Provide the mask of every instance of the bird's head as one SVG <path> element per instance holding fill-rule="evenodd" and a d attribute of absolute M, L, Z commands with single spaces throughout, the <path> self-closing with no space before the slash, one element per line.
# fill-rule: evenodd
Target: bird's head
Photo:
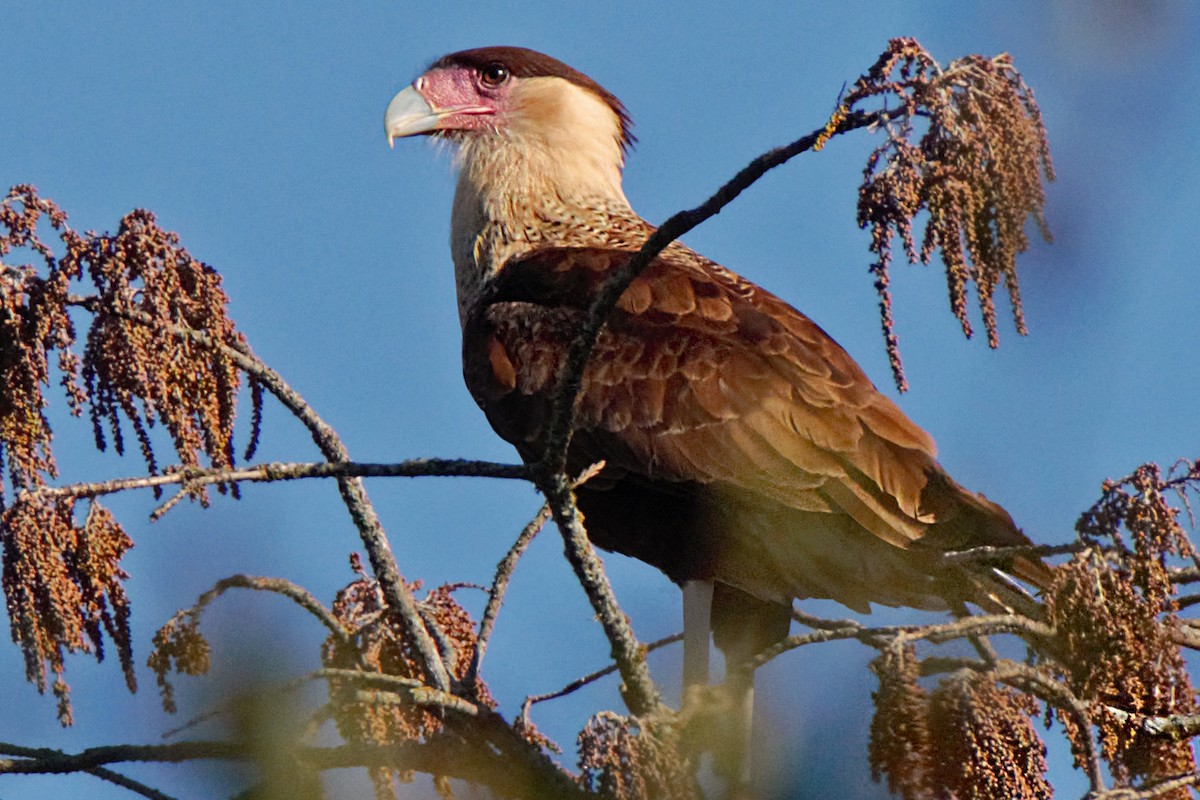
<path fill-rule="evenodd" d="M 385 114 L 385 130 L 390 144 L 397 138 L 426 134 L 448 139 L 461 145 L 465 165 L 469 168 L 476 159 L 496 167 L 496 153 L 502 154 L 502 170 L 524 169 L 542 171 L 546 179 L 589 182 L 587 172 L 603 174 L 606 182 L 619 181 L 625 152 L 633 142 L 630 119 L 622 103 L 590 77 L 549 56 L 525 48 L 499 46 L 460 51 L 443 57 L 391 100 Z"/>

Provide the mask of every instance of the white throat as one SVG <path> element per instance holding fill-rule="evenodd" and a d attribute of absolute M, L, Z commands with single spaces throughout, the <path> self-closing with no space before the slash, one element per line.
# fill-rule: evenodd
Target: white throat
<path fill-rule="evenodd" d="M 476 131 L 460 139 L 458 157 L 460 175 L 454 201 L 450 241 L 456 274 L 461 319 L 484 284 L 510 258 L 541 244 L 554 243 L 558 235 L 570 236 L 569 229 L 593 223 L 597 214 L 633 215 L 620 183 L 624 157 L 619 143 L 620 121 L 609 106 L 593 94 L 558 78 L 527 78 L 511 96 L 512 109 L 496 131 Z"/>

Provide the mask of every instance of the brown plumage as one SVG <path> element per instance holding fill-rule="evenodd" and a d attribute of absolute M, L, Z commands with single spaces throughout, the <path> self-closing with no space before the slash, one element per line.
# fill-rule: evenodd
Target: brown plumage
<path fill-rule="evenodd" d="M 937 463 L 932 439 L 876 388 L 850 356 L 815 323 L 769 292 L 675 242 L 620 297 L 585 371 L 569 467 L 575 471 L 604 458 L 605 471 L 577 492 L 590 537 L 597 545 L 649 562 L 678 583 L 703 578 L 717 583 L 714 619 L 719 644 L 745 632 L 739 616 L 753 612 L 764 627 L 753 639 L 756 647 L 785 634 L 792 598 L 825 596 L 865 612 L 871 602 L 939 609 L 970 602 L 992 610 L 1028 601 L 1004 576 L 988 568 L 940 569 L 937 556 L 950 549 L 1030 544 L 1002 508 L 956 484 Z M 461 169 L 451 234 L 463 328 L 464 374 L 468 387 L 497 432 L 530 461 L 540 456 L 560 365 L 601 283 L 636 251 L 654 229 L 631 210 L 620 186 L 623 156 L 632 139 L 624 106 L 593 80 L 547 56 L 516 48 L 485 48 L 445 56 L 392 102 L 386 120 L 389 137 L 431 133 L 458 142 Z M 1046 576 L 1042 564 L 1018 560 L 1011 570 L 1036 583 Z"/>

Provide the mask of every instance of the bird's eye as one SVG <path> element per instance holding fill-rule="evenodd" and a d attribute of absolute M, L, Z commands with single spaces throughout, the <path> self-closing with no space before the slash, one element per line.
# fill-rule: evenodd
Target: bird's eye
<path fill-rule="evenodd" d="M 486 85 L 494 87 L 503 83 L 508 79 L 510 74 L 508 68 L 502 64 L 494 62 L 487 65 L 481 69 L 480 74 L 482 82 Z"/>

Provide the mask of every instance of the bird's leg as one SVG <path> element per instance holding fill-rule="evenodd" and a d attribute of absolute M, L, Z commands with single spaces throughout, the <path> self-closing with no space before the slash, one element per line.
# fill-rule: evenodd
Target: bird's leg
<path fill-rule="evenodd" d="M 720 744 L 714 752 L 714 769 L 726 781 L 728 798 L 753 798 L 751 763 L 752 759 L 751 742 L 754 696 L 754 658 L 766 648 L 787 637 L 791 622 L 791 605 L 762 600 L 725 584 L 717 584 L 713 607 L 713 628 L 715 642 L 725 655 L 726 678 L 723 689 L 726 705 L 725 724 L 721 725 Z"/>
<path fill-rule="evenodd" d="M 684 582 L 682 587 L 684 642 L 683 665 L 683 685 L 681 703 L 683 709 L 703 709 L 700 690 L 708 686 L 710 679 L 710 649 L 714 588 L 714 581 L 697 579 Z M 704 726 L 689 726 L 683 744 L 690 758 L 693 777 L 699 773 L 704 754 L 711 750 L 712 742 Z"/>
<path fill-rule="evenodd" d="M 703 686 L 709 683 L 710 630 L 714 584 L 711 580 L 690 580 L 683 583 L 684 664 L 683 669 L 684 700 L 686 700 L 690 688 L 698 685 Z"/>
<path fill-rule="evenodd" d="M 731 797 L 746 797 L 751 781 L 751 736 L 753 724 L 754 694 L 754 670 L 745 666 L 746 662 L 755 654 L 752 650 L 744 651 L 734 650 L 726 651 L 726 674 L 725 689 L 728 697 L 731 727 L 728 734 L 723 772 L 729 784 Z"/>

